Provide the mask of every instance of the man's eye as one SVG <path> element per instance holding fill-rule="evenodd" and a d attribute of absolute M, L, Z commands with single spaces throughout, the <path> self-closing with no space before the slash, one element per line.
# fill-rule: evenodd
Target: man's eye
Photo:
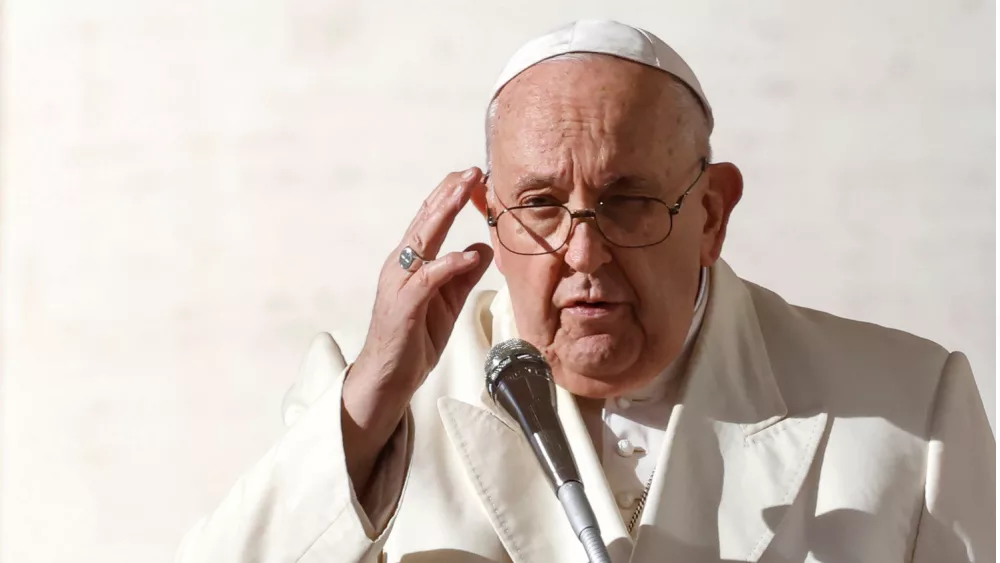
<path fill-rule="evenodd" d="M 614 205 L 625 205 L 634 204 L 638 202 L 644 202 L 652 199 L 645 196 L 631 195 L 614 195 L 603 200 L 603 203 Z"/>
<path fill-rule="evenodd" d="M 522 200 L 521 205 L 524 206 L 540 206 L 559 205 L 559 202 L 554 198 L 550 196 L 530 196 Z"/>

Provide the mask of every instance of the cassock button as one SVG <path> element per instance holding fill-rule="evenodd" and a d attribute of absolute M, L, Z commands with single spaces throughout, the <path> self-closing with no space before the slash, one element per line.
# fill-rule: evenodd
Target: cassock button
<path fill-rule="evenodd" d="M 622 492 L 615 495 L 617 505 L 622 509 L 627 509 L 632 507 L 638 498 L 637 494 L 630 492 Z"/>
<path fill-rule="evenodd" d="M 619 455 L 623 457 L 629 457 L 634 454 L 636 449 L 629 439 L 623 439 L 618 441 L 616 448 Z"/>

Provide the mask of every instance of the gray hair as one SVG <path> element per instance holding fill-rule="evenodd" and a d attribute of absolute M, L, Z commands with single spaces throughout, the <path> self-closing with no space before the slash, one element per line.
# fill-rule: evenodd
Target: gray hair
<path fill-rule="evenodd" d="M 682 115 L 695 115 L 695 119 L 685 119 L 681 121 L 685 128 L 680 134 L 684 135 L 686 142 L 694 143 L 707 160 L 711 162 L 711 147 L 709 137 L 708 119 L 696 95 L 681 81 L 672 77 L 666 89 L 669 90 Z M 487 173 L 492 169 L 491 142 L 496 130 L 499 117 L 499 92 L 488 105 L 485 123 L 486 143 L 486 159 Z M 574 52 L 560 55 L 548 59 L 544 62 L 563 60 L 583 62 L 604 56 L 599 54 Z"/>

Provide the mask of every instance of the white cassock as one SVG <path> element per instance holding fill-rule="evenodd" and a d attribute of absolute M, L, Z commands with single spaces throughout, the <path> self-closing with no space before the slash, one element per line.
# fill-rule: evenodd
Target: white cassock
<path fill-rule="evenodd" d="M 615 563 L 752 561 L 771 562 L 995 562 L 995 443 L 966 357 L 902 332 L 791 306 L 774 293 L 740 279 L 721 261 L 712 268 L 702 326 L 690 344 L 684 393 L 668 413 L 659 436 L 646 505 L 631 535 L 615 488 L 628 483 L 607 462 L 615 446 L 594 448 L 572 395 L 559 388 L 559 412 L 604 538 Z M 287 433 L 237 484 L 215 511 L 200 521 L 185 537 L 176 560 L 186 563 L 488 562 L 580 563 L 587 560 L 538 464 L 513 421 L 484 394 L 483 359 L 493 344 L 516 335 L 508 296 L 504 290 L 474 294 L 459 319 L 443 358 L 413 399 L 411 408 L 384 453 L 362 507 L 347 476 L 341 433 L 341 387 L 347 365 L 334 338 L 325 333 L 315 340 L 302 367 L 301 379 L 285 398 Z M 611 433 L 641 431 L 639 420 L 614 426 L 611 415 L 625 417 L 634 404 L 624 409 L 606 406 L 603 417 Z"/>

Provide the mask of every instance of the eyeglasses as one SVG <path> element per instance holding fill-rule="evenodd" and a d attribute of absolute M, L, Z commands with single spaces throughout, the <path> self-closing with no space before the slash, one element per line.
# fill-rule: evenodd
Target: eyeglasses
<path fill-rule="evenodd" d="M 572 232 L 574 219 L 591 219 L 599 232 L 610 244 L 625 248 L 640 248 L 656 245 L 667 239 L 672 231 L 674 216 L 678 214 L 686 197 L 696 186 L 707 167 L 707 159 L 701 158 L 698 176 L 672 205 L 653 197 L 630 195 L 612 195 L 598 202 L 598 207 L 573 211 L 559 203 L 546 203 L 507 207 L 494 217 L 492 208 L 488 210 L 487 222 L 489 226 L 496 229 L 498 240 L 510 252 L 522 255 L 540 255 L 555 252 L 567 243 Z"/>

